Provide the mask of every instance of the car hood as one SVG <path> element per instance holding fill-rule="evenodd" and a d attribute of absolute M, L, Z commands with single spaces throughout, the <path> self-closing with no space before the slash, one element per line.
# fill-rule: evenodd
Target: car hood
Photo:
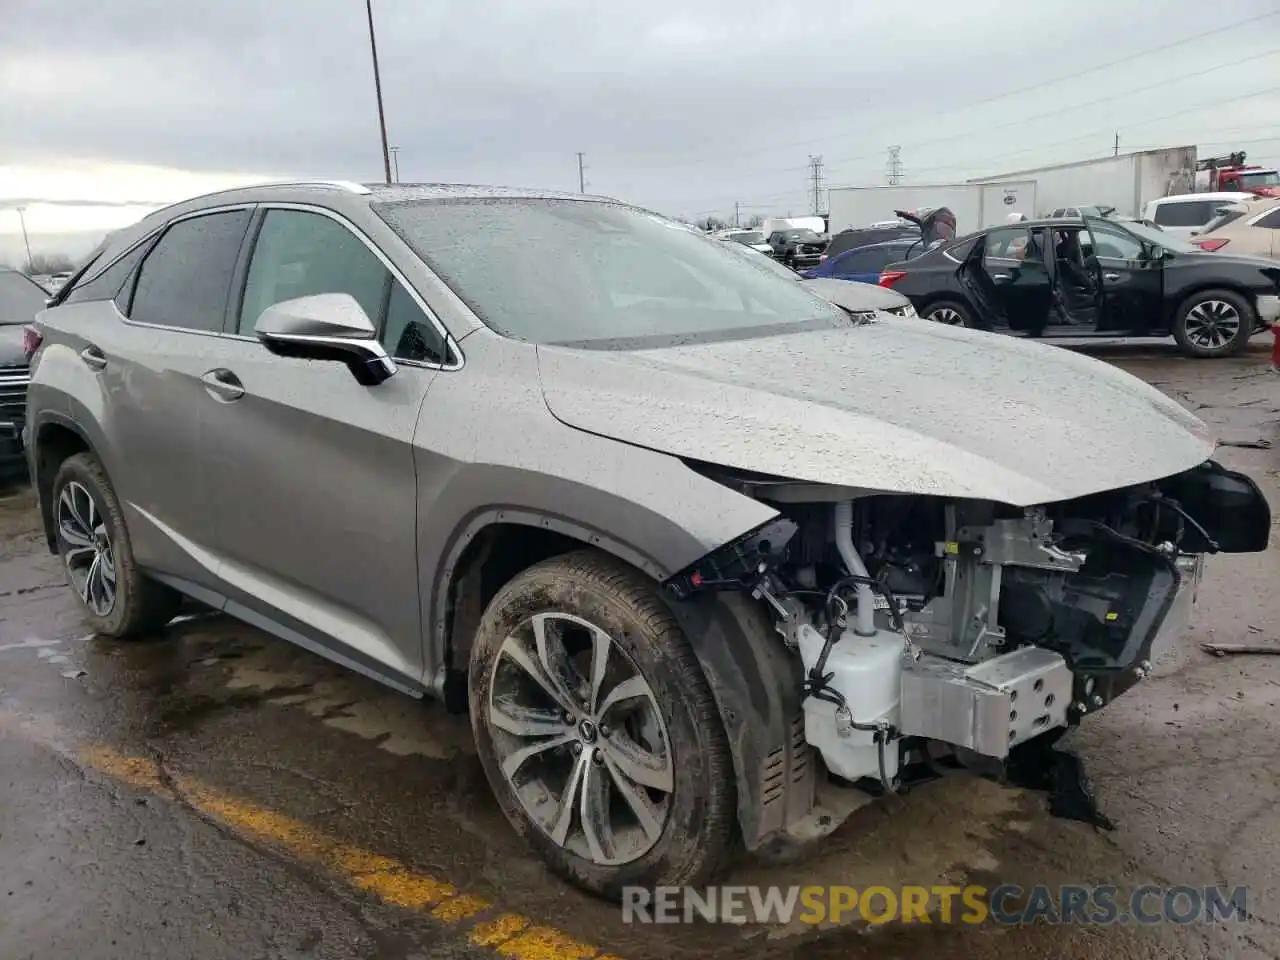
<path fill-rule="evenodd" d="M 1102 362 L 1064 350 L 985 333 L 910 320 L 888 319 L 855 327 L 629 351 L 593 350 L 544 345 L 537 348 L 545 400 L 553 416 L 575 428 L 676 456 L 796 480 L 889 492 L 986 499 L 1022 506 L 1060 501 L 1175 474 L 1207 460 L 1215 445 L 1201 421 L 1147 384 Z"/>
<path fill-rule="evenodd" d="M 848 310 L 856 311 L 900 309 L 908 304 L 909 300 L 903 295 L 892 290 L 873 284 L 831 278 L 816 277 L 800 280 L 802 286 L 824 299 Z"/>
<path fill-rule="evenodd" d="M 27 363 L 24 351 L 23 336 L 23 325 L 17 324 L 1 324 L 0 329 L 0 367 L 23 365 Z"/>

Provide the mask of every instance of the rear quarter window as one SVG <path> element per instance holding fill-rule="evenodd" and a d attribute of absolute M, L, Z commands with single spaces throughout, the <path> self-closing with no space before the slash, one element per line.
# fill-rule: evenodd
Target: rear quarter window
<path fill-rule="evenodd" d="M 129 289 L 137 267 L 150 248 L 153 237 L 126 253 L 101 272 L 87 274 L 87 279 L 77 284 L 61 302 L 70 303 L 109 300 L 115 300 L 122 312 L 127 309 Z"/>
<path fill-rule="evenodd" d="M 1183 201 L 1157 204 L 1153 221 L 1160 226 L 1187 227 L 1200 227 L 1213 219 L 1218 209 L 1226 204 L 1221 200 L 1198 200 L 1194 201 Z"/>

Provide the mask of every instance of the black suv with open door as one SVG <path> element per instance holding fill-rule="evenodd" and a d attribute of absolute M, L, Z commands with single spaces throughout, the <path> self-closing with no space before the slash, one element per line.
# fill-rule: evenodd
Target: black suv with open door
<path fill-rule="evenodd" d="M 1080 219 L 1052 219 L 997 226 L 945 243 L 910 261 L 888 265 L 879 282 L 907 296 L 925 319 L 1030 337 L 1174 337 L 1184 352 L 1197 357 L 1227 356 L 1242 350 L 1254 333 L 1276 322 L 1280 312 L 1280 262 L 1206 252 L 1164 232 L 1139 223 L 1087 217 Z"/>

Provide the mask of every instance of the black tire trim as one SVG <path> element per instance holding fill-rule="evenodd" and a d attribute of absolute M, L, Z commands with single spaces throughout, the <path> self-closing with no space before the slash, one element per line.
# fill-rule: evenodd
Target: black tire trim
<path fill-rule="evenodd" d="M 106 518 L 116 566 L 116 602 L 108 616 L 98 616 L 82 605 L 83 615 L 95 633 L 117 638 L 129 637 L 161 628 L 177 615 L 183 598 L 176 591 L 145 576 L 135 562 L 127 528 L 119 502 L 100 462 L 91 453 L 77 453 L 63 461 L 55 474 L 51 488 L 51 505 L 56 505 L 63 487 L 73 479 L 89 489 Z"/>
<path fill-rule="evenodd" d="M 734 778 L 728 743 L 715 700 L 685 634 L 660 597 L 658 583 L 599 551 L 588 549 L 555 557 L 526 569 L 502 587 L 487 608 L 473 644 L 469 674 L 470 714 L 481 764 L 501 808 L 514 829 L 536 848 L 553 872 L 589 892 L 617 901 L 626 886 L 697 885 L 709 880 L 726 864 L 732 846 L 735 804 Z M 559 847 L 529 821 L 496 764 L 482 711 L 487 700 L 491 661 L 509 628 L 529 613 L 553 606 L 585 617 L 607 628 L 641 667 L 660 704 L 671 712 L 665 718 L 675 760 L 677 783 L 665 832 L 651 850 L 633 862 L 613 867 L 596 866 Z"/>
<path fill-rule="evenodd" d="M 1208 288 L 1195 291 L 1184 299 L 1175 313 L 1172 325 L 1172 334 L 1181 351 L 1188 356 L 1197 359 L 1213 359 L 1233 356 L 1245 350 L 1252 336 L 1258 331 L 1258 317 L 1254 307 L 1246 296 L 1230 288 Z M 1206 351 L 1191 344 L 1187 339 L 1185 325 L 1186 316 L 1194 306 L 1203 300 L 1218 299 L 1231 301 L 1240 313 L 1241 325 L 1236 337 L 1222 349 Z"/>

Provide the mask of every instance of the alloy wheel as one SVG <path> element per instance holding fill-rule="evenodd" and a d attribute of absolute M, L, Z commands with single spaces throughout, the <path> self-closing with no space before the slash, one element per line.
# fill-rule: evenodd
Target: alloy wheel
<path fill-rule="evenodd" d="M 964 321 L 959 311 L 949 307 L 942 307 L 935 310 L 929 315 L 929 319 L 935 322 L 948 325 L 964 326 Z"/>
<path fill-rule="evenodd" d="M 1242 321 L 1239 311 L 1231 303 L 1219 300 L 1205 300 L 1192 307 L 1188 312 L 1185 319 L 1185 329 L 1187 340 L 1198 347 L 1214 350 L 1218 350 L 1230 344 L 1239 333 Z"/>
<path fill-rule="evenodd" d="M 663 834 L 674 790 L 674 760 L 667 731 L 653 691 L 628 654 L 601 627 L 568 613 L 546 612 L 533 615 L 504 640 L 492 668 L 485 714 L 500 770 L 530 820 L 558 846 L 599 865 L 620 865 L 646 854 Z"/>
<path fill-rule="evenodd" d="M 87 488 L 77 481 L 70 481 L 63 487 L 57 503 L 55 517 L 63 560 L 71 583 L 89 610 L 97 616 L 107 616 L 114 607 L 117 594 L 115 558 L 104 514 Z"/>

